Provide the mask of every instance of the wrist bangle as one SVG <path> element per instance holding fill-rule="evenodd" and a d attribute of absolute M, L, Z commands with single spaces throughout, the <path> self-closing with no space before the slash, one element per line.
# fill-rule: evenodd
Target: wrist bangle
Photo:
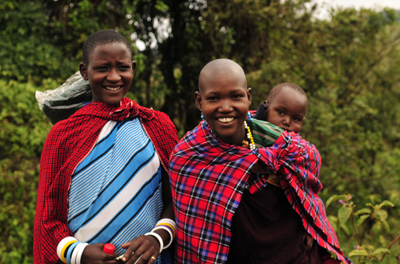
<path fill-rule="evenodd" d="M 154 232 L 155 230 L 162 229 L 168 232 L 168 233 L 170 237 L 169 243 L 165 246 L 164 245 L 163 250 L 169 247 L 172 243 L 172 242 L 174 239 L 173 233 L 170 227 L 169 226 L 159 225 L 155 227 L 151 232 Z"/>
<path fill-rule="evenodd" d="M 68 264 L 67 260 L 65 259 L 65 255 L 66 251 L 70 245 L 78 241 L 75 237 L 66 237 L 60 241 L 57 247 L 57 254 L 61 261 L 64 263 Z"/>
<path fill-rule="evenodd" d="M 76 242 L 71 245 L 69 247 L 67 251 L 66 257 L 67 263 L 71 264 L 71 260 L 72 254 L 77 245 L 81 243 L 82 242 Z"/>
<path fill-rule="evenodd" d="M 144 235 L 151 236 L 155 237 L 158 241 L 160 245 L 160 249 L 159 253 L 161 253 L 163 249 L 163 241 L 160 235 L 154 232 L 149 232 Z"/>
<path fill-rule="evenodd" d="M 160 219 L 156 224 L 156 226 L 160 225 L 164 225 L 169 226 L 172 230 L 175 238 L 176 234 L 176 224 L 174 220 L 167 218 L 162 218 L 164 219 Z"/>
<path fill-rule="evenodd" d="M 82 244 L 82 242 L 81 242 L 80 241 L 78 245 L 77 243 L 77 245 L 74 249 L 71 256 L 71 260 L 70 264 L 76 264 L 76 257 L 81 243 Z"/>
<path fill-rule="evenodd" d="M 81 243 L 83 244 L 79 244 L 78 247 L 80 248 L 76 249 L 78 251 L 76 256 L 75 263 L 76 264 L 80 264 L 81 262 L 82 255 L 84 250 L 88 244 L 89 243 Z"/>

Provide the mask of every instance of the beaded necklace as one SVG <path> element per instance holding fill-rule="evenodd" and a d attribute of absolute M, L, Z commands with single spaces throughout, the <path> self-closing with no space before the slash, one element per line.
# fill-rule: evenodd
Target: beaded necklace
<path fill-rule="evenodd" d="M 256 148 L 255 145 L 253 137 L 251 131 L 246 122 L 247 121 L 244 121 L 244 125 L 247 133 L 246 132 L 247 140 L 242 140 L 242 147 L 247 148 L 251 149 L 249 150 L 254 150 Z"/>

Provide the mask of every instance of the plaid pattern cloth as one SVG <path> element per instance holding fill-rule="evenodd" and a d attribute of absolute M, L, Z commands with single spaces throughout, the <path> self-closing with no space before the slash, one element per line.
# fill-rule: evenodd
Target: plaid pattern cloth
<path fill-rule="evenodd" d="M 155 148 L 165 171 L 169 168 L 168 158 L 178 140 L 176 128 L 166 114 L 139 106 L 136 102 L 128 98 L 124 98 L 117 107 L 108 105 L 101 101 L 92 102 L 79 110 L 68 119 L 56 123 L 50 132 L 44 145 L 41 158 L 38 195 L 34 228 L 34 263 L 57 263 L 56 247 L 61 240 L 67 236 L 74 236 L 67 226 L 68 210 L 68 193 L 71 181 L 71 176 L 77 166 L 88 154 L 92 149 L 104 125 L 110 120 L 121 121 L 130 117 L 138 117 Z"/>
<path fill-rule="evenodd" d="M 316 194 L 321 190 L 322 186 L 318 178 L 320 166 L 320 157 L 317 149 L 295 133 L 283 132 L 271 147 L 257 149 L 252 151 L 241 147 L 227 144 L 221 141 L 212 134 L 207 123 L 203 122 L 192 131 L 188 132 L 175 148 L 170 158 L 170 178 L 176 218 L 178 229 L 176 240 L 177 246 L 176 263 L 224 263 L 227 259 L 231 234 L 230 229 L 232 217 L 239 204 L 253 166 L 260 160 L 265 164 L 267 169 L 260 175 L 268 175 L 272 173 L 280 175 L 280 182 L 289 201 L 302 218 L 304 227 L 321 246 L 335 253 L 340 260 L 346 263 L 351 263 L 342 253 L 333 229 L 326 218 L 324 205 Z M 266 184 L 265 176 L 257 178 L 249 187 L 249 192 L 254 193 L 263 188 Z"/>

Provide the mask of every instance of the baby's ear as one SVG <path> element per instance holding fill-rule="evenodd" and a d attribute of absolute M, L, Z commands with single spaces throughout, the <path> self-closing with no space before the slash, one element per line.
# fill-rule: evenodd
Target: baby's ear
<path fill-rule="evenodd" d="M 268 112 L 269 104 L 268 100 L 266 100 L 263 102 L 264 110 L 264 117 L 267 122 L 268 120 Z"/>

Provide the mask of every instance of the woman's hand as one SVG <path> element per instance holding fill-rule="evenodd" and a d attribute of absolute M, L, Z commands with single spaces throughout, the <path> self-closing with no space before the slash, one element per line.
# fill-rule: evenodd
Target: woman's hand
<path fill-rule="evenodd" d="M 116 263 L 118 262 L 114 259 L 119 256 L 118 255 L 118 254 L 114 252 L 113 254 L 107 254 L 103 251 L 104 243 L 99 243 L 95 244 L 91 244 L 87 246 L 86 247 L 83 252 L 82 256 L 81 261 L 82 264 L 103 264 L 107 263 L 109 264 Z"/>
<path fill-rule="evenodd" d="M 122 248 L 127 248 L 127 249 L 123 256 L 122 261 L 128 264 L 132 264 L 136 262 L 140 258 L 137 264 L 144 264 L 148 263 L 151 264 L 155 263 L 158 257 L 160 250 L 160 246 L 158 241 L 155 237 L 146 235 L 142 235 L 122 245 Z"/>

